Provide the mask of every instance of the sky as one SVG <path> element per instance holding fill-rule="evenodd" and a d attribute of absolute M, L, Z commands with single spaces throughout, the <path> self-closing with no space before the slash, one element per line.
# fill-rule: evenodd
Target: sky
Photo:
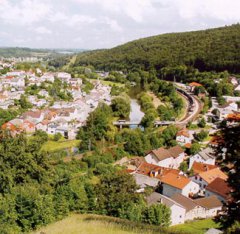
<path fill-rule="evenodd" d="M 110 48 L 129 41 L 149 36 L 172 32 L 190 31 L 211 28 L 238 23 L 240 22 L 240 0 L 0 0 L 0 47 L 11 46 L 38 48 L 72 48 L 87 49 Z"/>

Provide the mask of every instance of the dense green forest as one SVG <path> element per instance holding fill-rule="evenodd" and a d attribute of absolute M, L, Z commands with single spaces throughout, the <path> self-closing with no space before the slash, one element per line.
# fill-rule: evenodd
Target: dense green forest
<path fill-rule="evenodd" d="M 142 39 L 130 42 L 112 49 L 98 50 L 79 54 L 75 63 L 75 66 L 84 65 L 93 65 L 96 69 L 111 70 L 131 70 L 134 68 L 145 70 L 156 69 L 157 71 L 164 67 L 171 67 L 180 65 L 184 65 L 196 68 L 201 71 L 210 71 L 208 70 L 222 71 L 227 70 L 232 73 L 236 73 L 240 72 L 240 24 L 218 28 L 200 31 L 179 33 L 173 33 L 160 35 Z"/>

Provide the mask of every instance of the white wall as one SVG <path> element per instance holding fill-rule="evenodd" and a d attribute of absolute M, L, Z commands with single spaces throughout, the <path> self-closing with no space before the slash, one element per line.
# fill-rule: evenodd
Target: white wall
<path fill-rule="evenodd" d="M 192 166 L 195 161 L 197 162 L 204 163 L 212 165 L 215 165 L 215 158 L 211 158 L 207 160 L 205 160 L 198 154 L 196 154 L 190 157 L 189 165 L 189 169 L 191 169 Z"/>
<path fill-rule="evenodd" d="M 184 223 L 185 221 L 185 215 L 186 211 L 185 208 L 182 207 L 175 204 L 174 205 L 170 207 L 171 211 L 171 225 L 175 225 Z"/>
<path fill-rule="evenodd" d="M 197 194 L 199 191 L 199 185 L 196 183 L 192 181 L 189 183 L 183 188 L 182 193 L 183 195 L 188 197 L 190 193 L 195 194 Z"/>

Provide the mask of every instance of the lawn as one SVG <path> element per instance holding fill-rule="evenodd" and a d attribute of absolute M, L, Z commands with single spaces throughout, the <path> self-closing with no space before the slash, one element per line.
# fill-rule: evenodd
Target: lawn
<path fill-rule="evenodd" d="M 214 222 L 212 219 L 206 219 L 202 220 L 199 220 L 193 221 L 183 224 L 177 225 L 173 227 L 171 227 L 171 230 L 178 231 L 182 231 L 183 233 L 185 232 L 191 234 L 204 234 L 208 229 L 213 228 L 219 228 L 219 224 Z"/>
<path fill-rule="evenodd" d="M 158 227 L 154 226 L 144 225 L 137 225 L 134 223 L 120 219 L 103 216 L 91 215 L 84 215 L 74 214 L 62 220 L 49 225 L 46 227 L 42 228 L 37 231 L 30 233 L 33 234 L 38 234 L 42 233 L 49 234 L 104 234 L 135 234 L 139 233 L 144 234 L 149 234 L 158 233 L 165 234 L 169 232 L 165 231 L 161 231 Z"/>
<path fill-rule="evenodd" d="M 71 148 L 73 147 L 77 147 L 79 145 L 80 141 L 81 140 L 69 140 L 61 139 L 63 140 L 56 141 L 50 140 L 43 145 L 42 150 L 51 152 L 56 151 L 58 151 Z"/>

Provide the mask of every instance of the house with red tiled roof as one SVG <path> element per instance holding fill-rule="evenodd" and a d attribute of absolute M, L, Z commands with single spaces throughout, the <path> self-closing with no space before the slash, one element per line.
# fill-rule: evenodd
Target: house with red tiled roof
<path fill-rule="evenodd" d="M 189 145 L 190 147 L 193 139 L 193 134 L 191 134 L 189 130 L 185 128 L 184 128 L 182 129 L 181 130 L 177 132 L 176 136 L 176 140 L 181 146 L 185 146 L 186 148 L 186 145 L 188 149 Z"/>
<path fill-rule="evenodd" d="M 193 92 L 196 87 L 202 87 L 203 85 L 199 83 L 195 82 L 193 82 L 189 83 L 189 87 L 188 85 L 189 90 Z"/>
<path fill-rule="evenodd" d="M 163 167 L 172 168 L 177 169 L 183 161 L 185 156 L 184 151 L 180 146 L 175 146 L 168 149 L 161 147 L 161 148 L 150 151 L 145 157 L 146 162 Z"/>
<path fill-rule="evenodd" d="M 192 181 L 187 177 L 183 175 L 171 173 L 168 173 L 160 179 L 161 183 L 162 190 L 162 194 L 166 196 L 171 197 L 175 194 L 178 193 L 183 195 L 184 196 L 188 197 L 192 197 L 199 193 L 199 185 L 196 183 Z"/>
<path fill-rule="evenodd" d="M 233 190 L 229 185 L 226 180 L 225 180 L 221 178 L 216 178 L 206 187 L 205 196 L 208 197 L 213 195 L 217 196 L 220 201 L 224 203 L 227 203 L 231 198 L 231 193 Z"/>
<path fill-rule="evenodd" d="M 31 134 L 35 132 L 36 128 L 36 125 L 30 121 L 28 120 L 18 119 L 14 119 L 2 125 L 2 129 L 6 131 L 9 131 L 12 136 L 16 136 L 16 135 L 21 133 L 24 132 L 27 134 Z"/>
<path fill-rule="evenodd" d="M 224 180 L 227 180 L 228 176 L 222 171 L 217 167 L 207 166 L 205 166 L 202 168 L 203 170 L 191 177 L 191 180 L 199 185 L 201 192 L 205 193 L 205 188 L 217 178 L 220 178 Z"/>

